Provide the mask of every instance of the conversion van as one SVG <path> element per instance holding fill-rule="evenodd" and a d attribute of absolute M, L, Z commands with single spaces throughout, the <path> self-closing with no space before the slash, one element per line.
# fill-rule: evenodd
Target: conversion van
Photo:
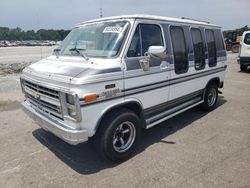
<path fill-rule="evenodd" d="M 240 49 L 238 61 L 239 62 L 241 71 L 246 71 L 248 67 L 249 65 L 250 67 L 250 31 L 245 31 L 242 36 L 240 44 Z"/>
<path fill-rule="evenodd" d="M 186 110 L 199 105 L 204 109 L 210 111 L 216 108 L 219 89 L 223 87 L 225 70 L 227 66 L 227 57 L 220 27 L 206 22 L 192 20 L 143 15 L 131 15 L 127 16 L 112 17 L 93 20 L 76 25 L 56 50 L 53 55 L 29 66 L 24 69 L 21 76 L 21 84 L 25 99 L 22 105 L 24 110 L 39 126 L 55 135 L 70 144 L 74 145 L 91 140 L 101 154 L 106 158 L 113 161 L 121 161 L 128 158 L 134 152 L 140 138 L 141 130 L 150 128 Z"/>

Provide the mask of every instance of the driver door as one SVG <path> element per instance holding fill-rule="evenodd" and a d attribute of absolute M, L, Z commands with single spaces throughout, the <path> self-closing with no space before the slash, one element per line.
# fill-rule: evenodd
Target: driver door
<path fill-rule="evenodd" d="M 167 62 L 166 53 L 165 49 L 165 57 L 150 57 L 149 60 L 149 70 L 143 70 L 139 62 L 149 58 L 145 54 L 148 50 L 150 46 L 163 46 L 166 50 L 166 44 L 165 44 L 163 28 L 160 24 L 154 24 L 145 22 L 141 22 L 137 21 L 137 23 L 133 29 L 133 36 L 130 40 L 127 51 L 124 61 L 126 68 L 124 72 L 125 94 L 125 98 L 135 98 L 141 102 L 145 111 L 145 114 L 149 117 L 153 114 L 155 114 L 158 106 L 168 100 L 169 92 L 168 80 L 170 76 L 170 71 L 169 62 Z"/>

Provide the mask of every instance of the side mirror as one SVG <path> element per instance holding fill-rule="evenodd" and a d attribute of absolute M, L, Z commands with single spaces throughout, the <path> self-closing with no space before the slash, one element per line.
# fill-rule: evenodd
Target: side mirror
<path fill-rule="evenodd" d="M 61 49 L 57 48 L 53 50 L 54 53 L 58 53 L 60 50 Z"/>
<path fill-rule="evenodd" d="M 147 55 L 154 57 L 159 57 L 157 58 L 165 59 L 166 57 L 166 52 L 164 46 L 150 46 L 148 50 Z"/>
<path fill-rule="evenodd" d="M 159 59 L 163 60 L 167 57 L 165 49 L 163 46 L 150 46 L 148 50 L 145 54 L 146 57 L 144 59 L 140 59 L 139 61 L 140 65 L 144 72 L 145 71 L 149 71 L 150 67 L 150 59 L 155 57 L 157 58 L 161 58 Z"/>
<path fill-rule="evenodd" d="M 165 49 L 163 46 L 150 46 L 148 50 L 148 54 L 159 54 L 164 53 Z"/>
<path fill-rule="evenodd" d="M 60 50 L 61 49 L 57 48 L 53 50 L 53 54 L 56 55 L 57 59 L 58 58 Z"/>

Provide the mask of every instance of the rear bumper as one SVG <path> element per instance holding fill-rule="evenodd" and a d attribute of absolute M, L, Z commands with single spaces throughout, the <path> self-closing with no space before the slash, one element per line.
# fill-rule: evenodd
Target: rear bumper
<path fill-rule="evenodd" d="M 83 130 L 74 129 L 70 129 L 64 126 L 59 122 L 53 119 L 51 119 L 45 116 L 37 111 L 26 101 L 25 100 L 22 104 L 22 108 L 24 112 L 38 124 L 43 129 L 52 133 L 66 142 L 72 145 L 76 145 L 80 143 L 84 142 L 88 140 L 88 134 L 87 130 L 83 129 Z"/>

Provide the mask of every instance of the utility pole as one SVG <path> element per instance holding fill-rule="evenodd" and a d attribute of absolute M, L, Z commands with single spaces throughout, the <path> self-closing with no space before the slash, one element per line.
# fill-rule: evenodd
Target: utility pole
<path fill-rule="evenodd" d="M 100 0 L 100 18 L 104 17 L 103 16 L 102 9 L 102 0 Z"/>

